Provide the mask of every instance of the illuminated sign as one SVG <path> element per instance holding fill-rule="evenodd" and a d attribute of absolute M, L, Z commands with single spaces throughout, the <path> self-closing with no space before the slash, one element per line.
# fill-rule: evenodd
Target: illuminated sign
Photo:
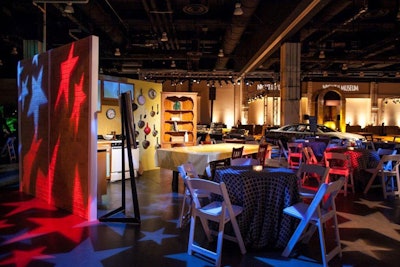
<path fill-rule="evenodd" d="M 331 87 L 334 87 L 340 89 L 342 91 L 348 92 L 352 92 L 359 91 L 359 86 L 354 84 L 323 84 L 322 87 L 324 89 Z"/>

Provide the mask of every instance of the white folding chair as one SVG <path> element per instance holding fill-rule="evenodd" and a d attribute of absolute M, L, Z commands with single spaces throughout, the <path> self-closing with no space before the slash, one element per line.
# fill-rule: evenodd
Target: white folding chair
<path fill-rule="evenodd" d="M 324 183 L 321 184 L 315 196 L 310 204 L 300 202 L 284 209 L 284 213 L 300 220 L 298 225 L 282 254 L 285 258 L 289 256 L 298 241 L 308 242 L 317 228 L 318 229 L 322 258 L 323 266 L 328 266 L 329 261 L 338 254 L 342 257 L 342 253 L 340 243 L 340 238 L 336 213 L 335 198 L 342 187 L 344 182 L 344 178 L 340 178 L 339 180 L 328 184 Z M 333 225 L 335 236 L 335 246 L 327 253 L 324 235 L 324 224 L 333 218 Z"/>
<path fill-rule="evenodd" d="M 381 159 L 383 157 L 381 156 L 388 155 L 393 155 L 397 154 L 397 150 L 396 149 L 378 148 L 377 153 Z"/>
<path fill-rule="evenodd" d="M 192 178 L 199 178 L 198 174 L 192 163 L 188 162 L 181 165 L 177 167 L 179 173 L 184 182 L 185 187 L 183 200 L 181 206 L 181 210 L 178 225 L 179 228 L 182 228 L 189 220 L 189 219 L 191 212 L 191 207 L 192 199 L 191 194 L 187 187 L 186 182 L 187 177 Z M 205 192 L 198 190 L 197 190 L 193 193 L 195 194 L 200 198 L 208 198 L 210 197 L 209 192 Z"/>
<path fill-rule="evenodd" d="M 344 187 L 344 196 L 347 196 L 348 187 L 351 187 L 353 193 L 355 193 L 355 188 L 353 174 L 353 170 L 351 166 L 351 160 L 349 155 L 347 154 L 335 152 L 326 152 L 325 150 L 324 154 L 325 166 L 330 168 L 329 173 L 328 180 L 330 181 L 332 176 L 342 176 L 345 178 Z"/>
<path fill-rule="evenodd" d="M 302 163 L 300 166 L 296 174 L 298 178 L 299 184 L 299 193 L 301 197 L 306 198 L 310 198 L 314 197 L 320 185 L 326 181 L 329 174 L 330 168 L 319 165 Z"/>
<path fill-rule="evenodd" d="M 243 210 L 243 208 L 239 206 L 231 204 L 225 184 L 223 182 L 219 183 L 207 180 L 194 178 L 186 180 L 190 192 L 197 190 L 207 191 L 220 197 L 221 197 L 221 201 L 214 201 L 205 205 L 201 202 L 196 194 L 192 194 L 193 199 L 191 221 L 188 245 L 188 254 L 198 253 L 215 261 L 215 266 L 220 266 L 221 262 L 223 238 L 224 238 L 238 243 L 242 254 L 246 254 L 246 250 L 236 218 Z M 208 226 L 207 221 L 213 221 L 219 224 L 217 235 L 217 245 L 215 251 L 206 248 L 196 243 L 194 239 L 196 220 L 197 216 L 202 223 L 203 229 L 209 241 L 211 241 L 211 234 L 216 234 Z M 228 235 L 224 233 L 225 223 L 231 222 L 235 236 Z"/>
<path fill-rule="evenodd" d="M 324 165 L 325 164 L 318 161 L 312 148 L 305 146 L 307 147 L 303 147 L 303 151 L 305 158 L 305 163 L 310 164 L 320 165 Z"/>
<path fill-rule="evenodd" d="M 288 152 L 288 167 L 293 168 L 298 168 L 301 164 L 303 160 L 303 144 L 301 143 L 295 143 L 289 142 L 288 144 L 287 142 Z"/>
<path fill-rule="evenodd" d="M 383 155 L 376 168 L 366 169 L 365 172 L 371 173 L 371 177 L 370 177 L 366 186 L 364 190 L 364 194 L 367 194 L 370 188 L 373 187 L 373 183 L 378 175 L 381 179 L 380 187 L 382 187 L 383 195 L 385 199 L 390 195 L 396 196 L 396 195 L 400 196 L 400 191 L 399 187 L 400 183 L 399 178 L 399 174 L 400 154 L 394 154 L 392 155 Z"/>

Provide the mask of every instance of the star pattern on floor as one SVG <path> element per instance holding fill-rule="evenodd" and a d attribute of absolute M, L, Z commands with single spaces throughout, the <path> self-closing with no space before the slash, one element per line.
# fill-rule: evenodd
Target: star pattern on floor
<path fill-rule="evenodd" d="M 140 231 L 146 236 L 142 238 L 137 241 L 151 241 L 155 242 L 160 245 L 162 244 L 162 239 L 176 237 L 179 235 L 167 234 L 163 234 L 165 228 L 162 228 L 153 232 L 144 231 Z"/>
<path fill-rule="evenodd" d="M 51 233 L 56 232 L 62 235 L 66 238 L 76 243 L 80 242 L 82 235 L 82 228 L 73 228 L 73 225 L 76 225 L 84 220 L 76 216 L 73 215 L 69 215 L 64 217 L 58 218 L 30 218 L 26 220 L 30 221 L 39 226 L 28 231 L 24 234 L 17 236 L 16 237 L 6 241 L 5 244 L 8 244 L 24 240 Z"/>
<path fill-rule="evenodd" d="M 83 266 L 97 267 L 96 266 L 102 267 L 103 265 L 101 261 L 105 259 L 128 249 L 132 247 L 125 247 L 113 249 L 104 250 L 100 251 L 95 251 L 89 237 L 69 252 L 54 254 L 50 255 L 54 258 L 47 259 L 44 261 L 54 263 L 57 267 Z"/>
<path fill-rule="evenodd" d="M 206 261 L 194 255 L 190 255 L 187 253 L 179 253 L 177 254 L 167 255 L 164 257 L 180 261 L 186 263 L 185 267 L 207 267 L 211 265 L 210 262 L 211 261 Z"/>
<path fill-rule="evenodd" d="M 313 259 L 307 257 L 301 256 L 300 256 L 296 258 L 289 258 L 281 257 L 277 258 L 276 256 L 274 257 L 256 257 L 254 258 L 270 266 L 278 267 L 283 266 L 281 267 L 293 266 L 298 267 L 302 266 L 306 267 L 321 266 L 321 262 L 317 262 Z"/>
<path fill-rule="evenodd" d="M 338 215 L 345 218 L 350 220 L 339 224 L 339 228 L 354 228 L 369 229 L 388 237 L 400 242 L 400 233 L 395 230 L 400 230 L 400 225 L 391 222 L 384 216 L 380 212 L 376 212 L 372 214 L 360 216 L 362 215 L 359 215 L 341 212 L 337 212 Z"/>
<path fill-rule="evenodd" d="M 4 203 L 0 204 L 3 206 L 15 207 L 15 209 L 14 209 L 5 215 L 3 216 L 7 217 L 20 213 L 27 211 L 31 211 L 33 209 L 45 209 L 49 211 L 54 211 L 58 210 L 53 206 L 49 205 L 47 205 L 41 200 L 37 198 L 31 198 L 33 199 L 22 201 Z"/>
<path fill-rule="evenodd" d="M 378 208 L 393 209 L 382 204 L 385 202 L 379 201 L 370 201 L 362 198 L 361 197 L 359 201 L 353 201 L 356 203 L 367 206 L 367 207 L 373 209 Z"/>
<path fill-rule="evenodd" d="M 12 252 L 11 257 L 4 258 L 4 259 L 0 261 L 0 265 L 4 266 L 9 264 L 10 265 L 14 265 L 18 267 L 21 266 L 28 266 L 32 259 L 36 257 L 47 258 L 52 257 L 42 254 L 42 253 L 46 248 L 45 246 L 41 246 L 30 250 L 19 250 L 17 249 Z"/>
<path fill-rule="evenodd" d="M 359 252 L 372 257 L 380 261 L 380 257 L 373 251 L 389 251 L 393 250 L 390 248 L 380 247 L 375 245 L 371 245 L 366 242 L 366 241 L 362 239 L 358 239 L 355 241 L 347 241 L 341 240 L 341 243 L 345 245 L 345 246 L 346 247 L 342 248 L 342 252 Z"/>

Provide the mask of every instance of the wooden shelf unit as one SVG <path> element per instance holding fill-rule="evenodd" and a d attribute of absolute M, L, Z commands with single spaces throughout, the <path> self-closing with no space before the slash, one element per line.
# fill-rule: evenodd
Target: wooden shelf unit
<path fill-rule="evenodd" d="M 197 136 L 197 93 L 189 92 L 162 92 L 161 97 L 161 131 L 160 140 L 162 148 L 167 148 L 178 145 L 181 146 L 191 146 L 195 145 Z M 184 137 L 186 131 L 188 135 L 188 141 L 184 143 Z"/>

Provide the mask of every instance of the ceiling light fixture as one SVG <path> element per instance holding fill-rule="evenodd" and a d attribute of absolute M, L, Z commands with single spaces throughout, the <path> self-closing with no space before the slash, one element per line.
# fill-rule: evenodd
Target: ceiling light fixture
<path fill-rule="evenodd" d="M 325 54 L 323 50 L 321 50 L 319 54 L 319 59 L 325 59 Z"/>
<path fill-rule="evenodd" d="M 162 36 L 160 40 L 163 42 L 167 42 L 168 41 L 168 37 L 166 32 L 164 32 L 163 31 Z"/>
<path fill-rule="evenodd" d="M 343 63 L 342 68 L 343 71 L 346 71 L 348 68 L 347 64 L 345 63 Z"/>
<path fill-rule="evenodd" d="M 74 13 L 74 9 L 72 5 L 73 4 L 69 2 L 65 7 L 64 12 L 68 14 L 72 14 Z"/>
<path fill-rule="evenodd" d="M 224 58 L 224 54 L 223 49 L 219 49 L 218 57 L 222 58 L 223 56 Z"/>
<path fill-rule="evenodd" d="M 174 60 L 172 60 L 171 63 L 171 68 L 175 68 L 176 66 L 176 64 Z"/>
<path fill-rule="evenodd" d="M 121 56 L 121 53 L 119 48 L 116 48 L 115 51 L 114 56 Z"/>
<path fill-rule="evenodd" d="M 232 13 L 236 16 L 240 16 L 243 15 L 243 11 L 241 7 L 241 3 L 239 2 L 238 1 L 235 5 L 234 13 Z"/>

